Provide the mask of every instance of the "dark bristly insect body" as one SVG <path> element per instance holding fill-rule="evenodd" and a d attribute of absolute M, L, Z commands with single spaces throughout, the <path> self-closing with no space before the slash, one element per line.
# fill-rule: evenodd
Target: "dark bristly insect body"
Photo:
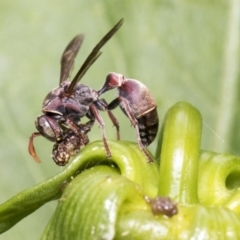
<path fill-rule="evenodd" d="M 138 143 L 140 148 L 149 160 L 149 163 L 153 161 L 149 153 L 147 152 L 146 147 L 155 139 L 158 129 L 158 117 L 156 101 L 155 100 L 148 89 L 144 84 L 139 81 L 132 79 L 126 79 L 123 75 L 115 73 L 109 73 L 106 78 L 105 84 L 103 86 L 98 92 L 99 96 L 107 91 L 112 89 L 117 88 L 118 92 L 118 97 L 111 102 L 108 106 L 108 110 L 114 110 L 118 105 L 130 120 L 136 131 Z"/>
<path fill-rule="evenodd" d="M 84 38 L 83 34 L 76 36 L 68 45 L 63 53 L 61 60 L 61 65 L 60 82 L 59 86 L 51 91 L 44 100 L 42 109 L 43 115 L 37 117 L 35 124 L 38 131 L 34 133 L 30 136 L 29 147 L 28 147 L 30 155 L 38 162 L 41 162 L 34 149 L 33 139 L 38 136 L 42 136 L 55 143 L 52 156 L 55 162 L 59 165 L 65 165 L 68 161 L 70 157 L 80 150 L 80 148 L 89 142 L 87 135 L 96 119 L 101 128 L 104 146 L 108 157 L 111 157 L 111 153 L 106 139 L 103 120 L 99 113 L 99 110 L 106 111 L 117 130 L 117 139 L 119 139 L 119 125 L 115 117 L 107 107 L 108 105 L 104 99 L 99 99 L 98 92 L 85 85 L 78 83 L 92 64 L 93 64 L 102 53 L 100 50 L 103 45 L 116 33 L 123 23 L 123 19 L 121 19 L 100 41 L 94 48 L 81 67 L 71 82 L 69 76 L 71 70 L 76 56 L 82 44 Z M 80 124 L 81 118 L 85 116 L 90 120 L 84 124 Z"/>
<path fill-rule="evenodd" d="M 154 215 L 165 215 L 169 217 L 172 217 L 178 213 L 178 211 L 177 204 L 172 200 L 168 197 L 162 197 L 158 196 L 155 198 L 150 198 L 146 196 L 145 197 L 146 202 L 150 205 L 150 206 Z"/>
<path fill-rule="evenodd" d="M 75 155 L 80 151 L 81 147 L 89 143 L 89 139 L 87 135 L 87 134 L 90 130 L 90 128 L 86 128 L 86 124 L 81 124 L 79 127 L 79 131 L 81 131 L 83 138 L 84 139 L 80 139 L 78 134 L 77 136 L 71 129 L 66 129 L 65 133 L 66 137 L 59 141 L 55 142 L 52 152 L 52 157 L 54 161 L 57 165 L 62 166 L 66 165 L 71 157 Z"/>

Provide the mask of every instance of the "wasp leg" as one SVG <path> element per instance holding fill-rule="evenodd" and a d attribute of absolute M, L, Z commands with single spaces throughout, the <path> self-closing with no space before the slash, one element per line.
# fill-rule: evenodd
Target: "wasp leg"
<path fill-rule="evenodd" d="M 80 145 L 84 146 L 85 145 L 84 141 L 85 137 L 83 133 L 80 131 L 79 132 L 79 128 L 77 124 L 70 119 L 68 118 L 66 118 L 66 122 L 67 124 L 74 133 L 78 136 L 79 136 L 80 144 Z"/>
<path fill-rule="evenodd" d="M 153 160 L 149 153 L 148 152 L 146 148 L 142 143 L 140 136 L 139 128 L 138 125 L 138 121 L 132 113 L 132 111 L 128 101 L 124 98 L 122 97 L 118 97 L 109 104 L 108 107 L 111 110 L 115 108 L 119 105 L 123 111 L 127 116 L 130 120 L 130 121 L 134 127 L 136 132 L 137 140 L 139 146 L 142 151 L 147 158 L 148 158 L 149 162 L 153 162 Z"/>
<path fill-rule="evenodd" d="M 100 99 L 93 104 L 96 106 L 98 110 L 103 111 L 107 111 L 108 115 L 111 120 L 113 124 L 116 128 L 117 132 L 117 140 L 120 140 L 120 128 L 119 123 L 117 119 L 114 115 L 108 108 L 108 104 L 105 99 Z"/>
<path fill-rule="evenodd" d="M 35 137 L 41 136 L 42 135 L 38 132 L 34 132 L 30 137 L 28 149 L 29 153 L 34 159 L 36 162 L 40 163 L 41 161 L 38 157 L 35 150 L 33 140 Z"/>
<path fill-rule="evenodd" d="M 101 128 L 102 133 L 102 137 L 104 145 L 105 148 L 107 153 L 107 157 L 111 157 L 112 155 L 109 148 L 106 138 L 105 130 L 104 126 L 105 126 L 104 122 L 101 116 L 98 111 L 97 107 L 96 106 L 92 104 L 91 106 L 90 104 L 90 113 L 88 115 L 89 118 L 92 119 L 96 119 L 99 124 Z"/>

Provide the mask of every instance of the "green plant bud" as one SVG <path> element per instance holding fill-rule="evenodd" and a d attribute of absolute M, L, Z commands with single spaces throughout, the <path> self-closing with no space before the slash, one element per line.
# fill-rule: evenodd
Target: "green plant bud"
<path fill-rule="evenodd" d="M 51 221 L 44 234 L 41 240 L 60 239 L 58 240 L 71 239 L 113 239 L 115 232 L 115 226 L 119 211 L 123 207 L 125 211 L 129 211 L 133 208 L 142 209 L 150 209 L 143 196 L 142 188 L 138 185 L 117 173 L 117 171 L 108 166 L 96 166 L 77 176 L 66 188 L 60 200 L 52 221 Z"/>
<path fill-rule="evenodd" d="M 158 165 L 156 161 L 150 164 L 143 153 L 142 153 L 137 144 L 123 141 L 108 141 L 113 156 L 110 159 L 106 158 L 106 153 L 102 141 L 98 141 L 90 144 L 83 148 L 78 155 L 73 158 L 67 166 L 63 168 L 61 172 L 55 176 L 18 194 L 4 203 L 0 205 L 0 233 L 6 231 L 22 219 L 33 212 L 46 203 L 52 200 L 60 198 L 65 184 L 70 182 L 79 174 L 87 169 L 100 164 L 108 165 L 117 170 L 121 174 L 127 178 L 139 184 L 144 189 L 145 193 L 151 197 L 155 197 L 157 193 Z"/>
<path fill-rule="evenodd" d="M 57 208 L 42 236 L 42 240 L 56 240 L 74 239 L 95 240 L 102 239 L 106 240 L 119 239 L 136 240 L 154 239 L 174 240 L 196 239 L 201 240 L 224 239 L 240 239 L 240 175 L 239 158 L 228 154 L 219 154 L 205 151 L 199 152 L 201 133 L 201 114 L 191 105 L 181 101 L 169 109 L 165 118 L 159 147 L 157 152 L 160 163 L 156 161 L 149 163 L 137 144 L 124 141 L 108 141 L 112 156 L 108 159 L 102 141 L 93 142 L 80 151 L 59 174 L 41 183 L 18 194 L 0 206 L 0 232 L 4 232 L 29 214 L 49 201 L 59 198 Z"/>
<path fill-rule="evenodd" d="M 139 185 L 118 174 L 117 170 L 107 166 L 96 166 L 77 176 L 66 188 L 53 217 L 42 236 L 42 240 L 51 240 L 56 239 L 60 240 L 71 239 L 83 239 L 87 240 L 98 239 L 104 239 L 108 240 L 115 239 L 137 239 L 142 240 L 149 239 L 153 240 L 166 239 L 198 239 L 209 240 L 222 238 L 223 239 L 239 239 L 240 235 L 239 229 L 240 219 L 234 212 L 222 207 L 205 207 L 199 204 L 188 206 L 178 205 L 178 213 L 172 217 L 168 217 L 162 214 L 157 215 L 153 214 L 151 209 L 144 197 L 144 193 Z"/>

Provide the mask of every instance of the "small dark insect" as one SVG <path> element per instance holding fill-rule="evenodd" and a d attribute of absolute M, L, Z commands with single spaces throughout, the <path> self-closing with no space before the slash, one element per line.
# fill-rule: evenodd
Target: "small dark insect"
<path fill-rule="evenodd" d="M 154 215 L 158 215 L 162 214 L 168 216 L 168 217 L 172 217 L 172 216 L 177 214 L 178 212 L 177 204 L 172 201 L 169 197 L 161 197 L 151 198 L 145 197 L 145 199 L 150 206 Z"/>
<path fill-rule="evenodd" d="M 84 146 L 89 143 L 89 139 L 87 135 L 87 134 L 90 130 L 90 128 L 86 128 L 86 125 L 81 124 L 80 126 L 79 124 L 79 131 L 81 132 L 83 139 L 79 138 L 79 135 L 77 135 L 70 129 L 66 129 L 65 133 L 64 131 L 65 137 L 59 141 L 58 141 L 54 144 L 52 153 L 52 157 L 56 164 L 60 166 L 63 166 L 67 164 L 70 158 L 79 152 L 82 146 Z"/>
<path fill-rule="evenodd" d="M 109 73 L 103 86 L 98 92 L 99 96 L 107 91 L 112 89 L 117 88 L 118 92 L 118 97 L 111 102 L 108 106 L 108 110 L 112 110 L 118 106 L 119 106 L 125 114 L 130 120 L 136 131 L 137 138 L 138 144 L 140 148 L 149 160 L 149 162 L 154 161 L 146 149 L 146 147 L 155 139 L 158 129 L 158 117 L 156 101 L 155 100 L 148 89 L 144 84 L 139 81 L 132 79 L 126 79 L 123 75 L 115 73 Z"/>
<path fill-rule="evenodd" d="M 92 64 L 93 64 L 102 53 L 100 50 L 103 45 L 116 33 L 123 23 L 123 19 L 121 19 L 100 41 L 94 48 L 81 67 L 71 82 L 69 76 L 71 70 L 76 56 L 82 44 L 84 38 L 83 34 L 76 36 L 68 45 L 62 55 L 61 62 L 60 82 L 59 86 L 51 91 L 46 97 L 43 102 L 42 110 L 43 114 L 36 119 L 35 124 L 38 131 L 34 133 L 30 136 L 29 147 L 28 147 L 30 155 L 34 158 L 36 162 L 41 162 L 34 149 L 33 139 L 38 136 L 42 136 L 55 143 L 52 156 L 55 162 L 59 165 L 65 165 L 68 161 L 70 156 L 74 155 L 83 146 L 89 142 L 87 135 L 96 119 L 101 128 L 103 141 L 108 157 L 111 157 L 111 153 L 106 139 L 103 120 L 98 111 L 98 110 L 107 111 L 110 118 L 117 130 L 117 139 L 119 139 L 119 125 L 115 117 L 107 107 L 108 105 L 104 99 L 99 99 L 97 91 L 93 90 L 88 86 L 78 83 Z M 80 120 L 85 116 L 90 120 L 85 124 L 79 124 Z"/>

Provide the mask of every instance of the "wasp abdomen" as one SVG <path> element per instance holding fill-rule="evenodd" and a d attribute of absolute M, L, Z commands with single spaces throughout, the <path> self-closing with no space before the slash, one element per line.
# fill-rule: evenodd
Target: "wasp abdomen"
<path fill-rule="evenodd" d="M 138 120 L 138 124 L 141 141 L 144 146 L 147 146 L 151 144 L 154 140 L 157 134 L 158 130 L 159 123 L 158 116 L 156 108 L 149 112 L 137 119 Z"/>

